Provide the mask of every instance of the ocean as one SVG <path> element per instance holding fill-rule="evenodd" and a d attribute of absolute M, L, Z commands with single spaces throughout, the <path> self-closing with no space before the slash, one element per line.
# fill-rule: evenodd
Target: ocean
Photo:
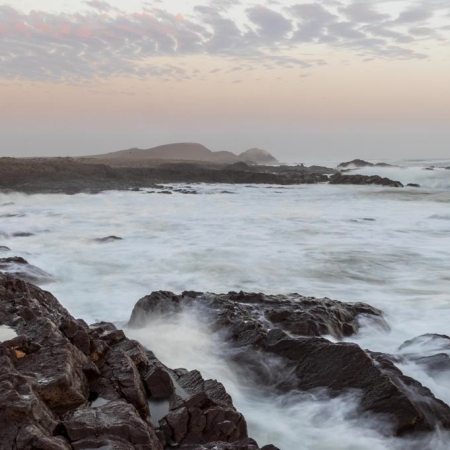
<path fill-rule="evenodd" d="M 385 438 L 382 431 L 388 425 L 379 418 L 361 417 L 356 414 L 357 394 L 352 393 L 325 401 L 310 395 L 276 396 L 240 378 L 227 361 L 227 344 L 211 331 L 202 318 L 183 314 L 163 320 L 156 318 L 143 330 L 128 330 L 126 324 L 135 302 L 155 290 L 167 290 L 179 293 L 184 290 L 216 292 L 247 291 L 274 294 L 295 292 L 307 296 L 324 297 L 349 302 L 365 302 L 382 310 L 391 329 L 381 329 L 368 321 L 358 334 L 347 339 L 373 351 L 395 353 L 404 341 L 426 333 L 450 334 L 450 169 L 450 161 L 398 161 L 402 167 L 357 169 L 355 173 L 382 175 L 405 183 L 418 183 L 421 187 L 389 188 L 373 186 L 302 185 L 298 186 L 238 185 L 191 185 L 198 195 L 113 191 L 92 195 L 46 195 L 0 194 L 0 244 L 12 249 L 1 256 L 19 256 L 52 275 L 54 281 L 41 287 L 52 292 L 71 314 L 88 322 L 111 321 L 124 328 L 130 337 L 137 338 L 169 366 L 200 370 L 205 377 L 222 381 L 249 423 L 249 433 L 261 446 L 272 442 L 283 450 L 448 449 L 449 434 L 440 431 L 410 440 Z M 418 364 L 400 364 L 400 370 L 425 384 L 437 397 L 450 404 L 450 377 L 429 377 Z M 104 243 L 97 240 L 109 236 L 116 236 L 123 239 Z M 16 232 L 33 233 L 27 237 L 13 237 Z"/>

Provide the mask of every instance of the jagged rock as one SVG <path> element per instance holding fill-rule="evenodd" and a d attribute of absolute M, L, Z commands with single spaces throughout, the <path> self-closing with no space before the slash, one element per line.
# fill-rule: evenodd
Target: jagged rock
<path fill-rule="evenodd" d="M 385 327 L 380 311 L 362 303 L 352 304 L 292 296 L 266 296 L 259 294 L 232 293 L 219 295 L 188 292 L 178 295 L 168 292 L 155 292 L 137 302 L 130 319 L 130 326 L 139 326 L 145 323 L 149 316 L 156 314 L 169 314 L 186 309 L 194 309 L 198 317 L 204 317 L 208 324 L 226 336 L 235 349 L 232 359 L 247 370 L 245 374 L 252 374 L 255 381 L 280 393 L 315 391 L 326 388 L 328 395 L 338 395 L 354 389 L 360 392 L 360 408 L 362 412 L 376 413 L 390 418 L 393 434 L 399 435 L 410 432 L 430 430 L 438 426 L 450 428 L 450 407 L 434 397 L 432 393 L 418 382 L 405 376 L 383 355 L 368 353 L 355 344 L 347 343 L 333 343 L 317 336 L 329 333 L 339 338 L 357 332 L 359 316 L 370 317 Z M 280 365 L 273 370 L 267 371 L 266 367 L 275 364 Z"/>
<path fill-rule="evenodd" d="M 133 326 L 139 326 L 146 323 L 148 315 L 176 312 L 187 306 L 198 304 L 207 307 L 210 311 L 218 310 L 218 322 L 223 318 L 226 323 L 232 317 L 238 325 L 250 319 L 251 330 L 257 325 L 255 330 L 262 329 L 256 319 L 258 316 L 276 325 L 281 329 L 298 336 L 314 336 L 331 335 L 337 338 L 350 336 L 359 330 L 359 318 L 363 317 L 370 318 L 384 328 L 389 327 L 383 318 L 381 311 L 364 303 L 347 303 L 326 299 L 318 299 L 311 297 L 304 297 L 298 294 L 282 295 L 266 295 L 258 293 L 231 292 L 227 294 L 207 294 L 192 292 L 185 292 L 180 296 L 167 292 L 159 291 L 145 297 L 137 302 L 131 316 L 129 324 Z M 242 330 L 236 330 L 236 337 L 244 343 L 247 333 Z"/>
<path fill-rule="evenodd" d="M 162 399 L 170 397 L 174 392 L 175 388 L 171 377 L 167 370 L 157 365 L 152 365 L 148 370 L 144 377 L 144 382 L 148 392 L 151 397 L 157 399 Z"/>
<path fill-rule="evenodd" d="M 3 355 L 0 359 L 0 435 L 0 449 L 4 450 L 16 448 L 21 449 L 28 449 L 45 448 L 57 450 L 63 450 L 71 448 L 59 439 L 53 446 L 49 445 L 45 447 L 37 445 L 50 440 L 58 424 L 57 419 L 45 403 L 39 396 L 35 389 L 37 381 L 35 377 L 26 377 L 14 368 L 12 361 Z"/>
<path fill-rule="evenodd" d="M 112 348 L 105 357 L 105 362 L 101 370 L 101 375 L 114 385 L 113 386 L 120 396 L 133 405 L 138 411 L 142 418 L 147 419 L 150 415 L 145 389 L 138 370 L 131 358 L 124 352 L 120 348 Z"/>
<path fill-rule="evenodd" d="M 21 280 L 0 273 L 0 325 L 7 327 L 6 338 L 0 344 L 0 449 L 31 450 L 57 450 L 107 448 L 121 450 L 162 450 L 164 446 L 175 442 L 195 448 L 259 450 L 255 443 L 248 439 L 245 419 L 233 406 L 231 398 L 219 382 L 211 380 L 204 380 L 199 372 L 180 369 L 172 370 L 163 365 L 153 354 L 137 342 L 126 338 L 123 332 L 111 324 L 102 322 L 89 326 L 84 321 L 74 319 L 51 294 Z M 166 412 L 156 419 L 151 418 L 151 407 L 155 401 L 164 401 L 167 405 Z"/>
<path fill-rule="evenodd" d="M 131 405 L 123 401 L 114 401 L 97 408 L 81 409 L 69 414 L 64 418 L 62 423 L 65 431 L 72 445 L 76 444 L 76 448 L 90 448 L 82 446 L 93 440 L 97 442 L 106 442 L 110 439 L 118 439 L 126 442 L 127 445 L 132 444 L 127 448 L 138 448 L 144 450 L 162 450 L 163 448 L 157 437 L 153 428 L 140 418 L 135 408 Z"/>
<path fill-rule="evenodd" d="M 331 176 L 329 183 L 335 185 L 339 185 L 343 184 L 350 185 L 376 185 L 392 187 L 403 187 L 402 183 L 398 181 L 395 181 L 375 175 L 370 176 L 366 175 L 344 175 L 340 173 Z"/>
<path fill-rule="evenodd" d="M 41 284 L 45 284 L 49 283 L 53 281 L 51 275 L 35 266 L 28 263 L 24 258 L 18 257 L 11 257 L 7 258 L 0 258 L 0 272 L 3 272 L 32 283 Z"/>

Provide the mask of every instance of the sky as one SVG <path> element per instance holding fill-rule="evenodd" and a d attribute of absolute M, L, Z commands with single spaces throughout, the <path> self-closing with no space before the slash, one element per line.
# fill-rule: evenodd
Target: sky
<path fill-rule="evenodd" d="M 449 158 L 450 151 L 450 0 L 259 0 L 157 0 L 144 2 L 136 0 L 0 0 L 0 156 L 74 156 L 103 153 L 132 147 L 147 148 L 171 142 L 199 142 L 211 149 L 240 152 L 252 147 L 266 148 L 283 161 L 294 161 L 359 157 L 378 159 L 420 158 Z"/>

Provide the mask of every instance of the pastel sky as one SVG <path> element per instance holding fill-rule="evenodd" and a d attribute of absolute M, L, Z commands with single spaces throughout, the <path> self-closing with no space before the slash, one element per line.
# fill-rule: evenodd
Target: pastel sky
<path fill-rule="evenodd" d="M 356 157 L 380 159 L 450 157 L 450 0 L 260 0 L 157 0 L 144 2 L 136 0 L 0 0 L 0 156 L 72 156 L 183 141 L 201 142 L 213 150 L 229 150 L 239 152 L 251 147 L 266 148 L 285 161 Z"/>

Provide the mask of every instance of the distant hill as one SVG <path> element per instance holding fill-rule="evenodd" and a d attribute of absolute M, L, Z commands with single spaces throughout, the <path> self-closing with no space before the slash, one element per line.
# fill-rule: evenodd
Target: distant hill
<path fill-rule="evenodd" d="M 238 157 L 240 161 L 247 162 L 252 162 L 258 164 L 274 164 L 279 163 L 277 159 L 267 151 L 260 149 L 256 148 L 252 148 L 242 153 Z"/>
<path fill-rule="evenodd" d="M 160 146 L 148 149 L 141 149 L 135 148 L 89 157 L 95 159 L 156 160 L 206 162 L 230 164 L 242 161 L 255 164 L 274 164 L 278 162 L 269 152 L 255 148 L 238 155 L 228 151 L 223 151 L 213 152 L 201 144 L 193 143 L 175 143 Z"/>

